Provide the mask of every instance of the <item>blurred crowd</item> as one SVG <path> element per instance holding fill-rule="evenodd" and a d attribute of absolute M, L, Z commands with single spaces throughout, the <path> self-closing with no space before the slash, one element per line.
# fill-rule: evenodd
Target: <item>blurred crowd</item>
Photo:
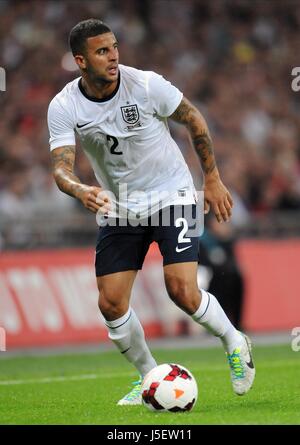
<path fill-rule="evenodd" d="M 49 137 L 46 120 L 47 107 L 52 98 L 66 83 L 79 75 L 75 69 L 68 47 L 68 33 L 78 21 L 92 17 L 99 18 L 108 23 L 119 39 L 120 63 L 160 73 L 173 82 L 191 100 L 198 106 L 208 122 L 219 167 L 223 180 L 234 196 L 236 205 L 234 224 L 243 225 L 253 213 L 267 214 L 276 210 L 300 210 L 300 94 L 291 89 L 291 69 L 299 65 L 300 43 L 300 2 L 296 0 L 98 0 L 78 1 L 0 0 L 0 65 L 6 69 L 7 91 L 0 93 L 1 118 L 0 125 L 0 214 L 17 218 L 35 212 L 70 210 L 78 205 L 75 200 L 59 192 L 52 178 L 48 142 Z M 192 172 L 196 186 L 200 188 L 202 183 L 201 169 L 184 127 L 171 123 L 170 128 L 184 155 Z M 83 183 L 96 184 L 94 176 L 84 155 L 78 149 L 76 171 Z"/>

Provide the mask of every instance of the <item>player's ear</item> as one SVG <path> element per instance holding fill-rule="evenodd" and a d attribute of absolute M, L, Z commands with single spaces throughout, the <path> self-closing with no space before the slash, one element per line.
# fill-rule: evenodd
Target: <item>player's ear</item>
<path fill-rule="evenodd" d="M 82 55 L 78 55 L 74 56 L 75 61 L 79 68 L 81 69 L 85 69 L 86 67 L 86 60 L 84 56 Z"/>

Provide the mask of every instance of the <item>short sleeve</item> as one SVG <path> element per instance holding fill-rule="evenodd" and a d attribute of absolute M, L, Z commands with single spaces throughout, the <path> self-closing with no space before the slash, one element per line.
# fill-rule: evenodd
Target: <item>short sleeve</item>
<path fill-rule="evenodd" d="M 179 90 L 162 76 L 154 72 L 150 72 L 148 84 L 149 96 L 152 102 L 154 110 L 159 116 L 164 117 L 168 117 L 173 114 L 179 105 L 183 97 L 183 93 Z"/>
<path fill-rule="evenodd" d="M 47 118 L 48 122 L 48 126 L 50 137 L 49 142 L 50 146 L 50 150 L 63 146 L 68 145 L 75 145 L 76 143 L 74 128 L 73 124 L 72 119 L 69 114 L 58 99 L 54 98 L 50 103 L 48 109 L 48 114 Z"/>

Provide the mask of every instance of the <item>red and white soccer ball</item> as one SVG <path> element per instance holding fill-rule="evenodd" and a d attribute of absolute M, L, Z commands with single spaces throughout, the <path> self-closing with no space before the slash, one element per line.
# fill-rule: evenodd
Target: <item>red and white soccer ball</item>
<path fill-rule="evenodd" d="M 194 406 L 197 400 L 198 393 L 198 389 L 196 381 L 191 372 L 179 364 L 162 364 L 149 371 L 142 382 L 142 399 L 145 406 L 152 411 L 160 412 L 167 411 L 173 412 L 186 411 L 190 411 Z"/>

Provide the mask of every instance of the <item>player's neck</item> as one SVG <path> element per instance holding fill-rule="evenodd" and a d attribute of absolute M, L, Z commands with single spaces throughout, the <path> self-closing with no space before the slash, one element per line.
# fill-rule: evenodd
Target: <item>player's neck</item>
<path fill-rule="evenodd" d="M 88 96 L 93 97 L 99 99 L 104 99 L 109 96 L 115 91 L 118 86 L 119 79 L 111 83 L 100 82 L 96 83 L 92 82 L 86 77 L 82 74 L 81 85 L 82 87 Z"/>

